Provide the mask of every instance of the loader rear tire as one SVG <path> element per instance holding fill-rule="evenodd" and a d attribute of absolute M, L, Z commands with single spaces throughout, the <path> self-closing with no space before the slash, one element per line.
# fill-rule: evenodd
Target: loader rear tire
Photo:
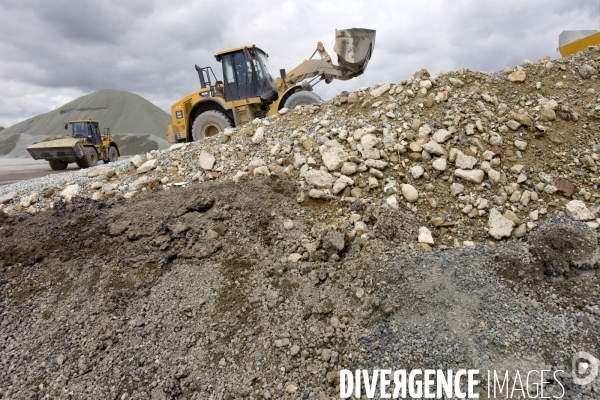
<path fill-rule="evenodd" d="M 212 136 L 224 131 L 227 128 L 232 127 L 231 121 L 229 119 L 226 115 L 218 111 L 206 111 L 197 116 L 192 125 L 192 132 L 193 140 L 196 141 Z"/>
<path fill-rule="evenodd" d="M 108 150 L 108 159 L 103 161 L 105 162 L 103 163 L 107 164 L 110 162 L 115 162 L 118 160 L 119 156 L 117 149 L 113 146 L 110 146 Z"/>
<path fill-rule="evenodd" d="M 293 110 L 297 105 L 304 106 L 314 104 L 319 104 L 323 102 L 323 101 L 316 93 L 307 91 L 305 90 L 301 90 L 289 96 L 284 105 L 284 107 Z"/>
<path fill-rule="evenodd" d="M 49 160 L 49 164 L 52 169 L 55 170 L 63 170 L 67 169 L 68 163 L 67 161 L 59 160 Z"/>
<path fill-rule="evenodd" d="M 94 147 L 85 147 L 84 150 L 82 158 L 78 161 L 77 160 L 77 165 L 81 168 L 88 168 L 96 166 L 98 163 L 98 155 Z"/>

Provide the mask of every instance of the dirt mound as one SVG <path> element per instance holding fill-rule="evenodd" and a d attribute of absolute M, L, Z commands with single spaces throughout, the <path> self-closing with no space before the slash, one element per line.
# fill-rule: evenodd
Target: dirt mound
<path fill-rule="evenodd" d="M 137 154 L 152 150 L 166 148 L 168 144 L 165 139 L 166 126 L 171 122 L 170 115 L 143 98 L 135 94 L 123 91 L 104 89 L 78 98 L 51 112 L 27 119 L 4 130 L 0 133 L 0 140 L 8 142 L 4 144 L 0 143 L 0 155 L 11 157 L 30 157 L 25 148 L 39 139 L 39 137 L 52 136 L 64 133 L 64 123 L 70 120 L 92 118 L 100 121 L 101 131 L 105 128 L 110 128 L 112 134 L 129 137 L 124 154 Z M 19 140 L 20 146 L 9 146 Z M 131 137 L 138 138 L 138 145 Z"/>
<path fill-rule="evenodd" d="M 530 245 L 530 252 L 538 259 L 538 263 L 546 269 L 546 274 L 553 276 L 559 276 L 570 270 L 570 268 L 589 269 L 599 268 L 600 256 L 597 233 L 586 224 L 564 217 L 562 218 L 553 218 L 543 223 L 536 231 L 532 233 L 529 241 Z"/>
<path fill-rule="evenodd" d="M 70 203 L 58 202 L 53 211 L 32 215 L 0 213 L 0 285 L 2 310 L 0 393 L 7 398 L 53 397 L 146 398 L 334 398 L 339 391 L 339 369 L 377 368 L 507 368 L 532 368 L 556 368 L 570 361 L 563 350 L 572 346 L 593 349 L 600 325 L 587 317 L 598 310 L 587 295 L 599 292 L 598 276 L 573 277 L 567 294 L 553 295 L 552 281 L 531 284 L 523 277 L 505 281 L 502 274 L 507 253 L 517 257 L 525 251 L 524 245 L 427 253 L 407 240 L 418 225 L 409 214 L 397 211 L 378 212 L 365 204 L 364 218 L 383 231 L 369 239 L 339 235 L 339 227 L 324 222 L 312 203 L 300 204 L 295 200 L 301 189 L 292 182 L 267 177 L 241 183 L 207 183 L 175 191 L 150 190 L 136 201 L 121 200 L 108 204 L 77 196 Z M 547 393 L 561 393 L 556 383 L 545 387 Z M 571 328 L 550 335 L 563 323 Z M 580 390 L 563 380 L 568 392 Z M 587 316 L 581 326 L 578 315 Z"/>

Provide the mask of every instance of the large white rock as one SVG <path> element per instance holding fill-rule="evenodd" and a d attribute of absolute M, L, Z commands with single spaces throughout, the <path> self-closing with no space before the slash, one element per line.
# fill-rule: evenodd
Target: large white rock
<path fill-rule="evenodd" d="M 449 139 L 452 135 L 449 131 L 444 129 L 439 130 L 433 134 L 432 139 L 438 143 L 443 143 Z"/>
<path fill-rule="evenodd" d="M 334 180 L 333 176 L 327 172 L 324 171 L 311 169 L 307 171 L 303 174 L 304 179 L 306 180 L 307 184 L 317 187 L 325 187 L 333 184 Z"/>
<path fill-rule="evenodd" d="M 382 160 L 377 160 L 369 159 L 365 161 L 365 165 L 370 168 L 374 168 L 379 170 L 383 170 L 388 164 L 387 162 Z"/>
<path fill-rule="evenodd" d="M 374 89 L 370 92 L 371 96 L 376 97 L 378 97 L 390 90 L 391 87 L 389 83 L 386 83 Z"/>
<path fill-rule="evenodd" d="M 438 143 L 434 141 L 429 141 L 429 142 L 422 146 L 424 150 L 428 152 L 429 154 L 442 155 L 446 154 L 446 152 L 444 148 Z"/>
<path fill-rule="evenodd" d="M 61 190 L 60 197 L 61 197 L 66 201 L 70 201 L 73 197 L 77 195 L 79 191 L 79 185 L 77 184 L 71 184 L 73 185 L 68 185 L 62 192 Z"/>
<path fill-rule="evenodd" d="M 474 183 L 481 183 L 483 180 L 485 174 L 484 171 L 480 170 L 470 170 L 456 169 L 454 175 Z"/>
<path fill-rule="evenodd" d="M 336 171 L 340 169 L 343 163 L 347 161 L 349 156 L 346 151 L 344 146 L 335 140 L 329 140 L 319 148 L 322 159 L 323 164 L 327 167 L 329 171 Z"/>
<path fill-rule="evenodd" d="M 465 169 L 472 169 L 477 163 L 477 158 L 476 158 L 472 156 L 468 156 L 464 154 L 461 152 L 462 153 L 458 153 L 456 157 L 455 164 L 458 168 Z"/>
<path fill-rule="evenodd" d="M 414 179 L 418 179 L 422 177 L 424 173 L 424 169 L 422 166 L 418 165 L 417 165 L 410 168 L 409 171 L 413 177 Z"/>
<path fill-rule="evenodd" d="M 500 184 L 502 179 L 502 175 L 500 172 L 490 168 L 487 172 L 490 183 L 491 183 L 495 185 Z"/>
<path fill-rule="evenodd" d="M 145 161 L 146 163 L 146 157 L 140 155 L 136 155 L 130 159 L 130 163 L 134 165 L 137 168 L 141 166 Z"/>
<path fill-rule="evenodd" d="M 345 175 L 351 175 L 357 172 L 357 166 L 355 163 L 351 162 L 344 162 L 341 168 L 341 170 L 340 172 Z"/>
<path fill-rule="evenodd" d="M 432 166 L 435 169 L 439 171 L 445 171 L 447 167 L 447 163 L 446 159 L 441 158 L 437 158 L 437 159 L 433 161 Z"/>
<path fill-rule="evenodd" d="M 411 202 L 415 202 L 419 199 L 419 194 L 416 188 L 413 186 L 409 184 L 403 184 L 401 188 L 401 192 L 406 201 Z"/>
<path fill-rule="evenodd" d="M 566 214 L 571 217 L 577 220 L 583 221 L 587 221 L 594 220 L 595 216 L 586 206 L 584 202 L 579 200 L 573 200 L 566 204 Z"/>
<path fill-rule="evenodd" d="M 264 129 L 261 125 L 256 131 L 251 140 L 253 144 L 257 144 L 262 142 L 264 139 Z"/>
<path fill-rule="evenodd" d="M 185 143 L 177 143 L 170 146 L 169 151 L 172 151 L 180 149 L 184 146 L 185 146 Z"/>
<path fill-rule="evenodd" d="M 510 237 L 512 231 L 515 224 L 514 222 L 506 218 L 496 209 L 491 209 L 488 222 L 488 232 L 494 239 L 499 240 L 505 237 Z"/>
<path fill-rule="evenodd" d="M 435 244 L 434 243 L 434 242 L 431 231 L 426 227 L 423 227 L 425 226 L 419 228 L 418 235 L 418 242 L 421 243 L 425 243 L 431 245 Z"/>
<path fill-rule="evenodd" d="M 361 146 L 365 149 L 372 148 L 376 146 L 378 144 L 379 140 L 375 135 L 371 134 L 366 134 L 360 138 Z"/>
<path fill-rule="evenodd" d="M 0 204 L 7 204 L 13 201 L 13 200 L 17 195 L 17 193 L 13 191 L 0 196 Z"/>
<path fill-rule="evenodd" d="M 344 175 L 340 175 L 340 176 L 335 182 L 332 189 L 332 193 L 334 194 L 338 194 L 348 186 L 354 184 L 354 180 Z"/>
<path fill-rule="evenodd" d="M 203 150 L 202 151 L 199 157 L 199 163 L 200 167 L 204 170 L 212 170 L 213 167 L 215 163 L 215 157 Z"/>
<path fill-rule="evenodd" d="M 156 168 L 158 165 L 158 161 L 157 159 L 153 159 L 147 161 L 137 168 L 137 172 L 138 174 L 145 173 L 151 170 Z"/>

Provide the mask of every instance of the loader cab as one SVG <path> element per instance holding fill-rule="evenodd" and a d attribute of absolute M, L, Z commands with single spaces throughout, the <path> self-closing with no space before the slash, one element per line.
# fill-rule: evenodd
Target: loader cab
<path fill-rule="evenodd" d="M 255 46 L 247 46 L 218 53 L 215 58 L 222 63 L 223 73 L 223 81 L 224 97 L 227 102 L 243 100 L 259 97 L 262 102 L 271 102 L 277 99 L 277 90 L 275 81 L 267 60 L 267 54 Z"/>
<path fill-rule="evenodd" d="M 73 138 L 82 139 L 86 139 L 88 143 L 95 144 L 100 144 L 102 141 L 100 134 L 99 126 L 97 121 L 87 120 L 89 121 L 71 121 L 65 125 L 65 129 L 70 130 L 70 134 Z"/>

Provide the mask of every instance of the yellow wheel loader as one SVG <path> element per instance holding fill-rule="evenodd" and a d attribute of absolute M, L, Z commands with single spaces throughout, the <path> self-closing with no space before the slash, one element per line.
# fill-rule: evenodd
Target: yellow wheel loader
<path fill-rule="evenodd" d="M 308 105 L 322 102 L 321 98 L 311 90 L 314 85 L 323 80 L 328 83 L 335 79 L 346 80 L 359 76 L 365 71 L 375 46 L 375 30 L 354 28 L 336 31 L 336 41 L 334 50 L 338 57 L 338 65 L 334 64 L 321 42 L 317 43 L 317 48 L 309 60 L 305 60 L 288 73 L 281 69 L 279 78 L 274 78 L 267 60 L 268 55 L 255 45 L 236 48 L 217 53 L 214 58 L 222 64 L 223 81 L 217 79 L 211 67 L 196 67 L 202 88 L 189 94 L 171 106 L 172 124 L 167 127 L 167 140 L 172 143 L 200 140 L 223 131 L 227 128 L 241 125 L 249 122 L 256 118 L 263 118 L 274 114 L 282 108 L 294 109 L 297 105 Z M 320 59 L 312 59 L 318 51 Z"/>
<path fill-rule="evenodd" d="M 27 150 L 34 159 L 44 159 L 49 162 L 51 168 L 55 170 L 65 170 L 70 162 L 75 162 L 81 168 L 87 168 L 96 166 L 101 159 L 106 163 L 117 161 L 120 155 L 120 151 L 110 134 L 110 128 L 104 128 L 104 134 L 100 134 L 99 122 L 91 119 L 85 120 L 73 120 L 66 123 L 64 127 L 68 131 L 69 135 L 61 135 L 48 138 L 27 147 Z"/>

